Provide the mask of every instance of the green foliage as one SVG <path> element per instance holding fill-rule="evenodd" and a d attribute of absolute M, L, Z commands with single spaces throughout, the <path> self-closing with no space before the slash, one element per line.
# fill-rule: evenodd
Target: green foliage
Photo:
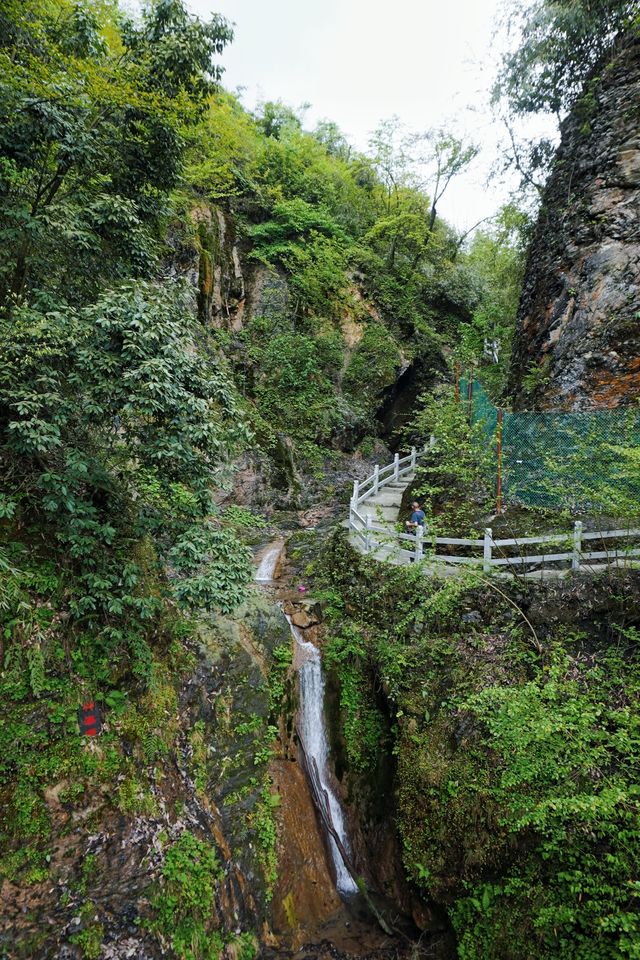
<path fill-rule="evenodd" d="M 253 377 L 253 394 L 264 418 L 293 436 L 308 441 L 327 442 L 333 431 L 341 422 L 340 412 L 336 407 L 335 388 L 331 378 L 332 366 L 336 361 L 333 341 L 321 336 L 315 337 L 293 331 L 281 332 L 274 330 L 272 321 L 257 317 L 242 334 L 249 347 L 249 356 L 259 365 Z"/>
<path fill-rule="evenodd" d="M 272 660 L 269 672 L 269 699 L 270 715 L 272 722 L 277 722 L 278 717 L 283 716 L 289 675 L 293 654 L 291 643 L 287 641 L 275 645 L 272 651 Z"/>
<path fill-rule="evenodd" d="M 118 618 L 130 612 L 146 620 L 157 610 L 157 598 L 140 593 L 142 565 L 134 559 L 134 545 L 151 536 L 158 551 L 170 559 L 179 575 L 174 593 L 188 605 L 233 607 L 250 575 L 248 554 L 240 549 L 231 535 L 206 522 L 211 506 L 208 476 L 221 456 L 243 436 L 233 421 L 236 415 L 232 390 L 221 371 L 196 348 L 193 323 L 182 291 L 139 283 L 120 287 L 84 310 L 45 314 L 22 308 L 4 325 L 0 377 L 0 416 L 6 453 L 12 458 L 11 472 L 5 479 L 8 491 L 19 491 L 20 515 L 26 522 L 37 520 L 65 556 L 64 568 L 76 574 L 70 608 L 75 617 Z"/>
<path fill-rule="evenodd" d="M 479 422 L 469 425 L 466 405 L 457 401 L 448 391 L 440 397 L 426 395 L 420 398 L 421 405 L 409 429 L 410 434 L 421 439 L 432 434 L 437 438 L 437 446 L 427 451 L 420 463 L 414 488 L 416 497 L 420 500 L 427 515 L 429 527 L 450 536 L 465 536 L 474 529 L 474 523 L 493 492 L 490 485 L 492 457 L 491 447 L 487 442 L 484 423 Z"/>
<path fill-rule="evenodd" d="M 475 234 L 466 260 L 467 268 L 476 274 L 480 282 L 480 295 L 469 322 L 459 325 L 460 339 L 454 351 L 455 358 L 462 363 L 464 369 L 471 367 L 482 370 L 482 378 L 490 395 L 497 401 L 505 388 L 511 354 L 511 346 L 523 277 L 528 224 L 527 216 L 511 204 L 501 210 L 494 229 L 479 231 Z"/>
<path fill-rule="evenodd" d="M 267 522 L 264 517 L 247 508 L 233 504 L 226 507 L 224 511 L 224 520 L 241 529 L 251 529 L 262 530 L 266 528 Z"/>
<path fill-rule="evenodd" d="M 638 21 L 637 5 L 629 0 L 600 0 L 594 3 L 583 0 L 537 0 L 533 3 L 523 2 L 510 5 L 505 25 L 519 38 L 519 45 L 504 55 L 502 68 L 494 88 L 494 99 L 506 98 L 512 111 L 522 114 L 547 111 L 557 115 L 567 111 L 582 91 L 584 82 L 597 64 L 603 65 L 603 55 L 611 56 L 615 51 L 614 39 Z"/>
<path fill-rule="evenodd" d="M 313 568 L 329 597 L 334 632 L 326 649 L 339 669 L 341 653 L 364 691 L 385 690 L 388 715 L 394 719 L 395 801 L 404 861 L 410 879 L 447 909 L 456 930 L 459 955 L 469 960 L 526 956 L 532 960 L 596 960 L 636 957 L 638 940 L 637 872 L 640 814 L 637 699 L 640 685 L 640 652 L 637 627 L 615 625 L 637 615 L 637 578 L 623 578 L 613 586 L 593 581 L 595 621 L 582 593 L 569 589 L 519 601 L 551 602 L 591 630 L 589 636 L 549 623 L 542 654 L 530 648 L 509 605 L 495 595 L 462 580 L 426 580 L 416 569 L 381 567 L 352 555 L 338 535 Z M 461 616 L 472 609 L 473 622 Z"/>
<path fill-rule="evenodd" d="M 212 926 L 215 884 L 222 878 L 222 870 L 215 850 L 207 841 L 196 838 L 193 834 L 185 833 L 168 848 L 165 856 L 159 888 L 151 901 L 156 915 L 150 926 L 151 930 L 160 934 L 167 939 L 175 953 L 184 960 L 218 960 L 223 951 L 224 941 L 221 933 Z"/>
<path fill-rule="evenodd" d="M 415 138 L 411 147 L 398 143 L 393 129 L 384 129 L 373 143 L 370 157 L 351 152 L 339 131 L 327 124 L 311 134 L 303 130 L 301 118 L 281 104 L 266 104 L 250 119 L 229 96 L 217 95 L 189 145 L 190 174 L 193 184 L 215 200 L 230 198 L 243 212 L 233 223 L 250 247 L 248 256 L 274 271 L 261 294 L 263 316 L 252 319 L 232 347 L 234 365 L 249 400 L 257 407 L 256 431 L 265 447 L 274 441 L 267 424 L 278 423 L 299 445 L 307 441 L 321 446 L 351 444 L 364 429 L 363 417 L 378 407 L 384 390 L 394 382 L 400 362 L 400 344 L 406 357 L 436 355 L 443 342 L 458 340 L 458 329 L 478 301 L 482 282 L 460 254 L 461 241 L 435 214 L 429 194 L 422 184 L 426 163 L 438 197 L 454 175 L 469 162 L 474 150 L 450 135 Z M 345 323 L 366 323 L 363 340 L 349 358 L 344 340 Z M 213 251 L 206 250 L 206 279 L 209 284 Z"/>
<path fill-rule="evenodd" d="M 535 835 L 535 850 L 524 862 L 520 871 L 485 887 L 482 895 L 476 886 L 457 905 L 453 920 L 463 932 L 461 956 L 481 958 L 504 942 L 505 926 L 498 921 L 524 893 L 531 904 L 525 915 L 518 905 L 509 932 L 511 943 L 524 945 L 534 931 L 535 956 L 594 960 L 635 956 L 640 930 L 638 926 L 636 876 L 640 814 L 639 791 L 634 784 L 637 774 L 638 717 L 630 706 L 639 683 L 637 648 L 630 661 L 613 651 L 600 656 L 596 665 L 577 668 L 567 655 L 559 655 L 547 674 L 516 688 L 492 687 L 474 696 L 467 705 L 485 726 L 499 772 L 491 792 L 502 808 L 504 821 L 510 832 Z M 624 689 L 623 698 L 610 700 L 608 690 Z M 545 864 L 543 873 L 534 874 L 534 862 Z"/>
<path fill-rule="evenodd" d="M 266 777 L 261 790 L 258 802 L 253 812 L 249 817 L 250 825 L 255 833 L 258 846 L 259 860 L 262 868 L 266 886 L 266 897 L 269 902 L 273 895 L 273 890 L 278 877 L 277 836 L 277 830 L 274 812 L 280 804 L 280 796 L 272 792 L 270 779 Z"/>
<path fill-rule="evenodd" d="M 233 36 L 225 21 L 216 16 L 209 25 L 190 18 L 180 0 L 165 0 L 149 5 L 139 26 L 124 20 L 112 6 L 78 2 L 29 0 L 25 3 L 8 2 L 0 12 L 0 211 L 0 239 L 5 253 L 0 268 L 0 304 L 5 306 L 44 289 L 61 301 L 81 302 L 88 295 L 94 295 L 100 283 L 129 275 L 146 275 L 158 256 L 158 228 L 166 213 L 167 192 L 177 183 L 183 151 L 182 129 L 195 121 L 218 68 L 211 61 Z"/>
<path fill-rule="evenodd" d="M 523 189 L 533 188 L 538 197 L 557 150 L 552 137 L 519 137 L 516 128 L 517 119 L 545 113 L 555 117 L 559 123 L 571 109 L 582 124 L 582 134 L 588 134 L 601 76 L 613 63 L 625 43 L 632 42 L 640 26 L 636 0 L 517 0 L 506 5 L 502 27 L 510 38 L 492 92 L 493 103 L 503 114 L 511 142 L 510 156 L 506 165 L 514 167 L 521 176 Z"/>
<path fill-rule="evenodd" d="M 89 901 L 84 904 L 80 912 L 80 918 L 84 925 L 80 931 L 71 935 L 70 942 L 79 947 L 84 960 L 98 960 L 102 954 L 102 943 L 104 936 L 104 926 L 94 919 L 96 908 L 94 904 Z"/>
<path fill-rule="evenodd" d="M 400 362 L 400 352 L 397 342 L 386 327 L 382 323 L 371 322 L 366 325 L 363 335 L 350 360 L 344 375 L 343 384 L 344 388 L 356 401 L 364 406 L 375 404 L 385 386 L 394 381 Z"/>
<path fill-rule="evenodd" d="M 371 693 L 371 688 L 366 675 L 366 646 L 359 630 L 346 626 L 333 632 L 324 650 L 325 664 L 334 670 L 339 682 L 342 725 L 347 757 L 350 767 L 359 774 L 375 770 L 387 732 L 384 719 Z"/>

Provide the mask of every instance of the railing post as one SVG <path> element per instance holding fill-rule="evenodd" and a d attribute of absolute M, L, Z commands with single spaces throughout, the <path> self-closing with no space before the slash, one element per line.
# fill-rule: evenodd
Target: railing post
<path fill-rule="evenodd" d="M 411 451 L 411 465 L 412 469 L 415 469 L 417 456 L 417 452 L 415 446 L 412 446 Z"/>
<path fill-rule="evenodd" d="M 393 475 L 395 480 L 399 480 L 399 453 L 394 454 L 394 471 Z"/>
<path fill-rule="evenodd" d="M 365 547 L 365 553 L 369 553 L 371 549 L 371 534 L 372 518 L 370 514 L 367 514 L 366 519 L 366 524 Z"/>
<path fill-rule="evenodd" d="M 490 572 L 492 563 L 492 528 L 485 528 L 484 535 L 483 569 L 483 572 Z"/>
<path fill-rule="evenodd" d="M 580 561 L 582 546 L 582 537 L 583 525 L 581 521 L 576 521 L 574 525 L 573 540 L 572 570 L 575 571 L 579 570 L 580 566 Z"/>
<path fill-rule="evenodd" d="M 503 447 L 503 424 L 504 420 L 503 409 L 499 407 L 497 417 L 497 447 L 496 451 L 497 465 L 496 490 L 496 514 L 500 515 L 502 511 L 502 502 L 503 480 L 502 469 Z"/>
<path fill-rule="evenodd" d="M 415 560 L 416 562 L 420 561 L 423 557 L 423 545 L 424 529 L 422 525 L 418 524 L 416 529 L 415 538 L 416 536 L 415 551 Z"/>
<path fill-rule="evenodd" d="M 379 474 L 380 468 L 377 463 L 374 468 L 374 479 L 373 484 L 374 494 L 377 495 L 379 491 Z"/>
<path fill-rule="evenodd" d="M 359 481 L 356 479 L 353 484 L 352 502 L 353 506 L 357 509 L 357 503 L 359 495 Z"/>

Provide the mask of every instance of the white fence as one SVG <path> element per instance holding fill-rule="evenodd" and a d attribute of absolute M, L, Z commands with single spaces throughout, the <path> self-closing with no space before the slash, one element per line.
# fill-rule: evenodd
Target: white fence
<path fill-rule="evenodd" d="M 435 437 L 432 436 L 429 443 L 420 451 L 413 447 L 410 454 L 401 459 L 397 453 L 392 463 L 384 467 L 375 466 L 373 474 L 362 482 L 354 481 L 351 503 L 351 511 L 357 518 L 357 507 L 363 502 L 376 496 L 383 487 L 392 483 L 396 483 L 403 477 L 415 471 L 418 459 L 431 447 L 435 445 Z"/>
<path fill-rule="evenodd" d="M 384 486 L 395 483 L 414 471 L 418 461 L 425 451 L 436 444 L 434 437 L 422 452 L 413 448 L 410 454 L 401 459 L 397 454 L 392 463 L 382 468 L 376 466 L 373 474 L 361 483 L 355 480 L 349 514 L 349 529 L 361 542 L 364 552 L 380 559 L 394 560 L 400 563 L 428 560 L 430 564 L 449 565 L 472 565 L 486 573 L 493 571 L 511 575 L 517 572 L 530 576 L 529 567 L 535 567 L 538 575 L 541 568 L 551 574 L 562 574 L 567 571 L 591 570 L 606 566 L 640 565 L 634 558 L 640 558 L 640 529 L 619 529 L 604 531 L 585 531 L 582 521 L 576 521 L 572 532 L 560 532 L 531 537 L 494 539 L 492 528 L 485 528 L 483 539 L 436 537 L 418 527 L 415 534 L 396 532 L 375 523 L 371 515 L 363 515 L 358 508 L 365 502 L 374 498 Z M 465 556 L 440 551 L 442 547 L 465 547 Z M 550 548 L 540 553 L 532 552 L 531 548 L 539 545 Z M 588 549 L 589 545 L 601 549 Z"/>

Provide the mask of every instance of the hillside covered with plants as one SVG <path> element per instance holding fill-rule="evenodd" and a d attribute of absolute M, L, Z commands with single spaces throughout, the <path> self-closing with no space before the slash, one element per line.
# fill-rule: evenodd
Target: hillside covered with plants
<path fill-rule="evenodd" d="M 485 508 L 483 480 L 463 411 L 451 401 L 455 364 L 479 373 L 493 399 L 504 398 L 532 224 L 530 212 L 511 202 L 478 228 L 461 235 L 440 214 L 442 196 L 475 160 L 480 146 L 447 130 L 410 131 L 396 118 L 382 122 L 362 152 L 329 120 L 308 130 L 303 112 L 277 101 L 250 110 L 223 86 L 224 57 L 234 29 L 221 15 L 199 21 L 181 0 L 150 0 L 136 16 L 115 0 L 0 0 L 0 689 L 0 956 L 8 958 L 247 960 L 255 956 L 329 956 L 361 955 L 602 960 L 640 956 L 637 922 L 637 608 L 633 576 L 598 587 L 584 612 L 578 592 L 541 595 L 519 583 L 497 597 L 474 582 L 426 583 L 419 569 L 384 571 L 358 559 L 340 532 L 350 483 L 412 439 L 423 443 L 436 420 L 444 442 L 424 488 L 451 524 L 469 526 Z M 307 872 L 327 853 L 303 776 L 296 720 L 300 694 L 283 605 L 326 651 L 332 751 L 357 855 L 389 838 L 363 872 L 407 919 L 396 940 L 379 944 L 359 915 L 344 914 L 333 884 Z M 558 28 L 556 5 L 542 2 L 517 55 L 506 61 L 496 96 L 526 114 L 517 80 L 535 61 L 544 108 L 572 108 L 579 83 L 565 67 L 573 29 L 595 31 L 590 68 L 634 17 L 627 4 L 601 16 L 581 2 L 557 50 L 544 43 Z M 251 585 L 263 547 L 288 539 L 289 560 L 278 595 Z M 98 705 L 101 736 L 83 737 L 77 720 L 83 704 Z M 297 869 L 310 890 L 303 916 L 294 896 Z M 306 607 L 289 587 L 298 581 L 318 594 Z M 513 606 L 531 619 L 535 644 Z M 529 157 L 528 178 L 547 148 Z"/>

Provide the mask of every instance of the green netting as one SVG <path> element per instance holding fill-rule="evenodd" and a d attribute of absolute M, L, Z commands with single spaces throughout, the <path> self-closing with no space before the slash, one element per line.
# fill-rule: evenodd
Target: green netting
<path fill-rule="evenodd" d="M 609 513 L 613 515 L 640 512 L 640 410 L 623 409 L 573 413 L 555 412 L 503 412 L 502 445 L 502 480 L 505 499 L 536 506 Z M 471 391 L 467 380 L 461 379 L 461 401 L 468 406 L 470 422 L 480 426 L 484 441 L 496 449 L 498 411 L 478 381 L 473 381 Z"/>

